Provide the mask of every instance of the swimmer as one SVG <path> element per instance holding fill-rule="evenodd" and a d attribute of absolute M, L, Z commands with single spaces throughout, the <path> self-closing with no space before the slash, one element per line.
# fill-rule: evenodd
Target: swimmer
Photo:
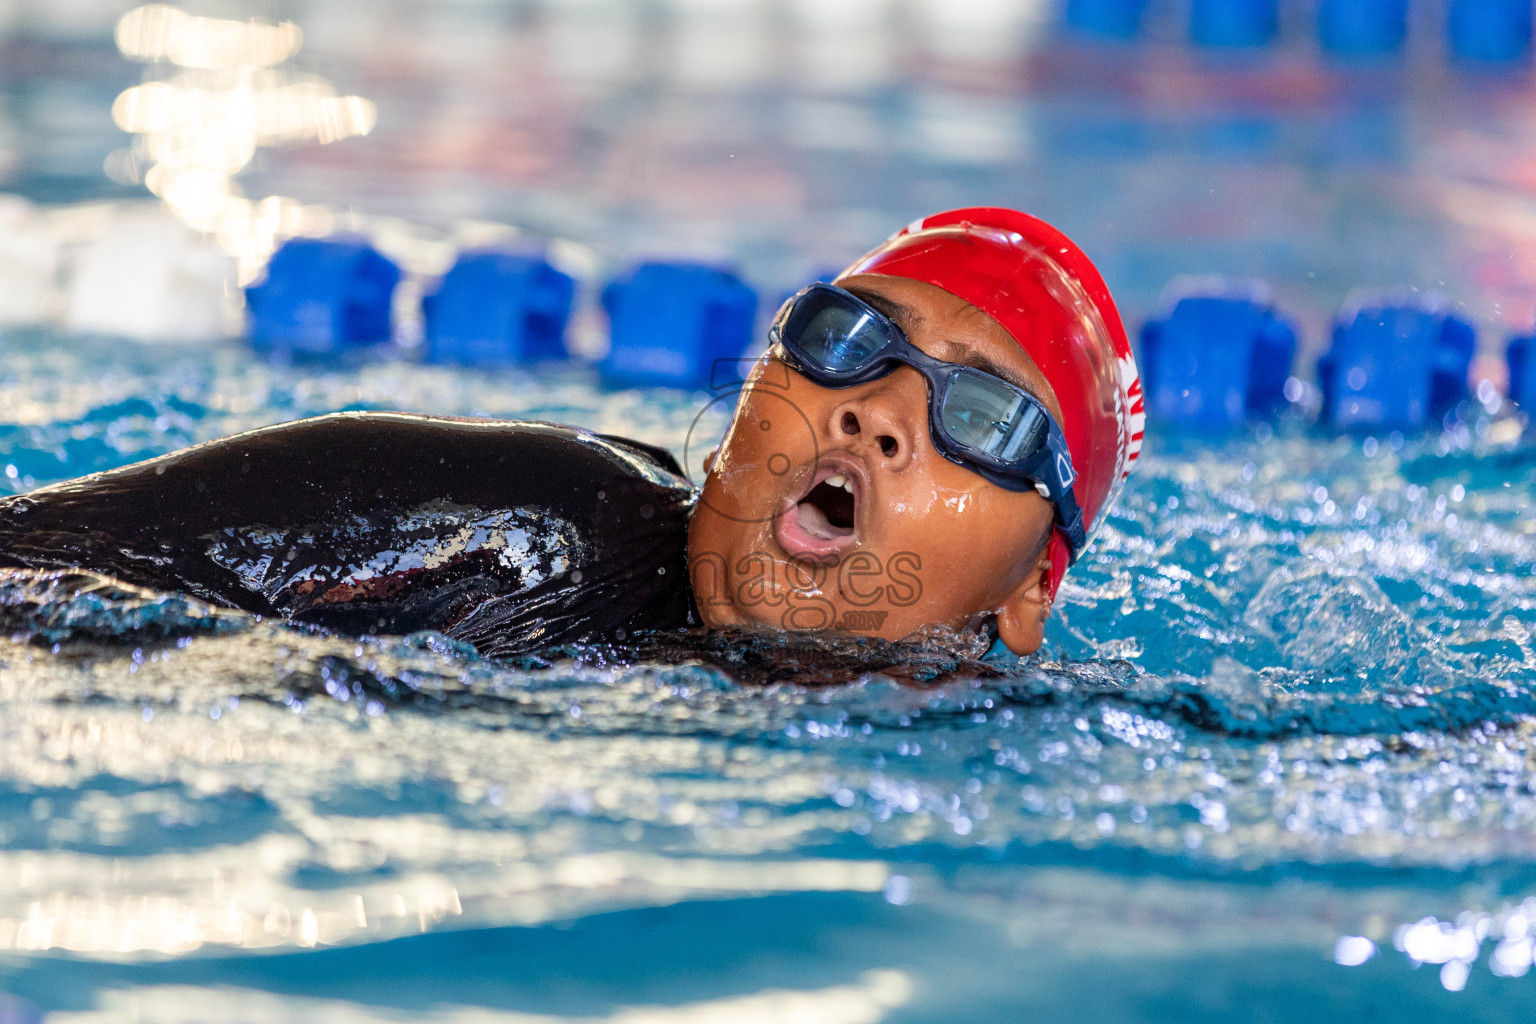
<path fill-rule="evenodd" d="M 1123 325 L 1100 275 L 1076 246 L 1045 223 L 1012 210 L 976 208 L 936 215 L 903 230 L 828 284 L 811 285 L 789 301 L 773 323 L 768 350 L 750 372 L 726 439 L 707 461 L 703 490 L 695 490 L 668 452 L 635 442 L 555 425 L 377 413 L 336 414 L 264 428 L 0 501 L 0 567 L 14 571 L 81 570 L 333 632 L 391 634 L 433 629 L 499 657 L 581 640 L 621 639 L 637 631 L 757 625 L 901 639 L 929 627 L 985 631 L 1021 655 L 1037 651 L 1063 573 L 1079 558 L 1141 450 L 1141 389 Z"/>

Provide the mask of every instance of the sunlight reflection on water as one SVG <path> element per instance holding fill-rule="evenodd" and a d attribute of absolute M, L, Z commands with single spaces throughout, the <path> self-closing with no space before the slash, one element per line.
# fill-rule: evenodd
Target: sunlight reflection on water
<path fill-rule="evenodd" d="M 1070 935 L 1092 947 L 1182 939 L 1263 917 L 1270 938 L 1365 963 L 1336 936 L 1401 948 L 1457 989 L 1489 940 L 1488 969 L 1508 979 L 1522 973 L 1519 927 L 1536 855 L 1536 785 L 1528 765 L 1536 667 L 1525 628 L 1536 605 L 1525 514 L 1534 494 L 1528 449 L 1451 433 L 1365 455 L 1360 442 L 1318 440 L 1287 426 L 1277 436 L 1234 437 L 1216 448 L 1168 437 L 1153 452 L 1067 589 L 1043 659 L 990 656 L 997 678 L 917 692 L 872 679 L 845 688 L 752 690 L 699 663 L 671 667 L 600 650 L 539 670 L 489 662 L 431 636 L 357 641 L 313 636 L 238 616 L 213 630 L 178 605 L 99 609 L 108 646 L 7 644 L 0 672 L 0 802 L 8 809 L 0 861 L 0 946 L 111 958 L 212 948 L 310 948 L 456 929 L 532 925 L 631 908 L 763 893 L 869 892 L 897 907 L 962 906 L 1026 947 Z M 256 364 L 230 349 L 179 355 L 14 344 L 0 372 L 28 402 L 0 435 L 13 489 L 98 469 L 283 416 L 369 405 L 569 419 L 680 448 L 702 395 L 601 393 L 579 372 L 507 377 L 372 364 L 308 375 Z M 1208 912 L 1192 894 L 1233 875 L 1299 884 Z M 1110 882 L 1128 864 L 1210 882 Z M 1478 878 L 1472 921 L 1441 926 Z M 175 642 L 134 639 L 158 615 Z M 1402 870 L 1440 882 L 1399 886 Z"/>

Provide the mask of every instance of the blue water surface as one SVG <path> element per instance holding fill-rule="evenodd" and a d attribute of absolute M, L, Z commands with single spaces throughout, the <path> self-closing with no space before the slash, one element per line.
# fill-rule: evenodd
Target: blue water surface
<path fill-rule="evenodd" d="M 997 677 L 917 691 L 874 676 L 837 688 L 747 687 L 704 665 L 583 660 L 530 671 L 488 661 L 439 637 L 332 639 L 156 596 L 98 594 L 54 613 L 101 626 L 93 643 L 6 642 L 0 650 L 0 963 L 11 1019 L 82 1020 L 1225 1020 L 1406 1019 L 1429 1008 L 1467 1020 L 1523 1019 L 1536 908 L 1536 796 L 1529 750 L 1536 706 L 1536 585 L 1530 529 L 1536 459 L 1509 416 L 1472 405 L 1459 428 L 1422 438 L 1324 438 L 1291 421 L 1220 439 L 1157 436 L 1088 558 L 1072 572 L 1040 657 L 987 656 Z M 489 374 L 382 361 L 282 368 L 255 361 L 235 345 L 191 350 L 12 333 L 0 338 L 0 466 L 13 493 L 268 422 L 344 408 L 554 418 L 667 445 L 681 454 L 708 394 L 599 391 L 585 369 Z"/>

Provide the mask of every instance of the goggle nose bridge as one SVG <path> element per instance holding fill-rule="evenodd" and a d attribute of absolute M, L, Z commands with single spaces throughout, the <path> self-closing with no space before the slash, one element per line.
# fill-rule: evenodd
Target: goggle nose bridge
<path fill-rule="evenodd" d="M 1032 489 L 1054 505 L 1058 524 L 1074 561 L 1087 542 L 1081 511 L 1071 486 L 1076 477 L 1062 430 L 1041 401 L 1019 386 L 979 369 L 936 359 L 916 347 L 896 322 L 857 296 L 836 286 L 819 282 L 803 289 L 784 304 L 769 331 L 770 343 L 786 360 L 822 386 L 850 387 L 884 377 L 898 365 L 909 365 L 923 375 L 927 384 L 931 433 L 939 453 L 1003 488 L 1016 491 Z M 947 399 L 956 381 L 965 373 L 978 374 L 1001 386 L 1048 426 L 1029 457 L 1010 461 L 957 439 L 942 418 Z M 858 314 L 859 322 L 867 321 L 880 328 L 881 340 L 858 365 L 838 370 L 810 352 L 797 337 L 785 337 L 785 330 L 806 299 L 819 295 L 829 302 L 827 306 Z"/>

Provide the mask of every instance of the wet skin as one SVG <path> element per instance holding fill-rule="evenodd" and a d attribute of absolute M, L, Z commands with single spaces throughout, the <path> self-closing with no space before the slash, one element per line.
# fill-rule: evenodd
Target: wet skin
<path fill-rule="evenodd" d="M 995 616 L 1000 638 L 1017 654 L 1038 650 L 1050 609 L 1047 548 L 1054 507 L 1036 493 L 1008 491 L 940 455 L 930 439 L 927 381 L 906 365 L 875 381 L 845 389 L 823 388 L 767 355 L 756 365 L 728 434 L 715 454 L 689 529 L 689 562 L 697 607 L 707 626 L 760 623 L 791 629 L 836 629 L 897 640 L 931 624 L 972 629 Z M 1027 387 L 1060 420 L 1060 407 L 1044 375 L 1014 339 L 989 315 L 931 284 L 885 275 L 855 275 L 836 282 L 892 316 L 918 348 L 939 359 L 976 366 Z"/>

